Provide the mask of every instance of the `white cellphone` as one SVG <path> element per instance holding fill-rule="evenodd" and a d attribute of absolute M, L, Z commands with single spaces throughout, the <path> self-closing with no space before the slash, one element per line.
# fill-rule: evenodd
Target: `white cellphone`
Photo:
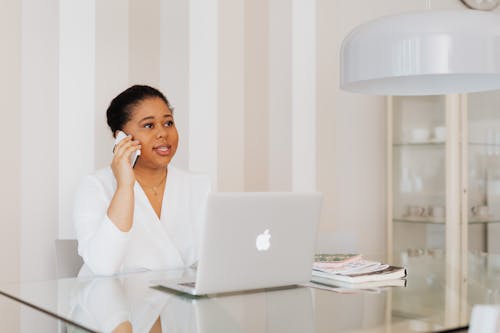
<path fill-rule="evenodd" d="M 122 131 L 118 131 L 116 135 L 115 142 L 115 146 L 125 138 L 127 137 L 127 134 Z M 139 149 L 132 154 L 131 158 L 131 162 L 132 168 L 134 167 L 136 163 L 138 158 L 141 154 L 141 150 Z M 113 151 L 114 153 L 114 149 L 113 147 Z"/>

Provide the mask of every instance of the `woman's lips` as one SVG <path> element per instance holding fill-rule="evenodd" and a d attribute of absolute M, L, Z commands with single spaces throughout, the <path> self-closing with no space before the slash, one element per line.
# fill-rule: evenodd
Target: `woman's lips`
<path fill-rule="evenodd" d="M 166 156 L 170 155 L 171 151 L 171 145 L 162 145 L 160 146 L 154 147 L 153 150 L 158 154 L 162 156 Z"/>

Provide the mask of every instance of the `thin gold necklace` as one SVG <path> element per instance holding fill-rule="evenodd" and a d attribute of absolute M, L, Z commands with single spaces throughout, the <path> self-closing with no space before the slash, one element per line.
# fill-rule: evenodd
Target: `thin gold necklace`
<path fill-rule="evenodd" d="M 139 183 L 143 189 L 150 188 L 153 192 L 154 196 L 158 196 L 158 189 L 166 179 L 167 175 L 165 172 L 165 175 L 157 185 L 153 186 L 144 186 L 144 184 L 137 178 L 136 178 Z"/>

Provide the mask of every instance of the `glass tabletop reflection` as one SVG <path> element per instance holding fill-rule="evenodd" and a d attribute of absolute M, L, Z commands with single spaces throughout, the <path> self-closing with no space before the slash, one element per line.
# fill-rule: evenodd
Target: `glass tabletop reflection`
<path fill-rule="evenodd" d="M 444 254 L 438 250 L 406 251 L 393 257 L 392 263 L 408 267 L 407 287 L 377 288 L 360 290 L 354 289 L 338 288 L 332 291 L 302 286 L 198 297 L 191 297 L 156 287 L 154 281 L 176 278 L 193 272 L 181 271 L 144 272 L 111 277 L 74 278 L 0 285 L 0 293 L 50 314 L 55 317 L 91 331 L 110 332 L 230 332 L 428 332 L 467 327 L 473 304 L 500 304 L 500 256 L 470 255 L 467 278 L 459 277 L 460 271 L 447 267 Z"/>
<path fill-rule="evenodd" d="M 0 296 L 0 332 L 8 332 L 12 333 L 23 332 L 37 332 L 42 333 L 65 332 L 81 332 L 93 332 L 80 326 L 63 321 L 52 315 L 46 313 L 39 309 L 28 306 L 4 296 Z"/>

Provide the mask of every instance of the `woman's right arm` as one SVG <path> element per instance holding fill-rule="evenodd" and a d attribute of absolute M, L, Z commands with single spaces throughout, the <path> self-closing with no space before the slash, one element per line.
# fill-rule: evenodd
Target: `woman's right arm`
<path fill-rule="evenodd" d="M 134 209 L 134 187 L 135 179 L 130 162 L 130 154 L 140 146 L 128 138 L 118 145 L 115 154 L 111 167 L 116 181 L 116 189 L 109 188 L 95 176 L 89 176 L 83 181 L 76 195 L 74 214 L 74 220 L 78 241 L 79 253 L 92 272 L 99 275 L 110 275 L 119 272 L 127 249 L 127 245 L 130 235 L 128 231 L 132 228 Z M 115 191 L 112 195 L 109 191 Z"/>
<path fill-rule="evenodd" d="M 113 175 L 108 171 L 109 174 L 96 176 L 87 176 L 81 183 L 76 193 L 74 210 L 73 214 L 75 230 L 78 241 L 78 252 L 92 273 L 98 275 L 111 275 L 119 272 L 121 268 L 131 234 L 120 230 L 112 221 L 108 216 L 107 211 L 113 196 L 112 179 Z"/>
<path fill-rule="evenodd" d="M 130 136 L 129 136 L 116 145 L 113 159 L 111 164 L 111 168 L 116 179 L 117 187 L 113 197 L 107 210 L 107 214 L 111 221 L 122 231 L 127 232 L 132 228 L 134 211 L 134 191 L 135 177 L 130 160 L 132 154 L 140 148 L 139 141 L 133 141 Z"/>

